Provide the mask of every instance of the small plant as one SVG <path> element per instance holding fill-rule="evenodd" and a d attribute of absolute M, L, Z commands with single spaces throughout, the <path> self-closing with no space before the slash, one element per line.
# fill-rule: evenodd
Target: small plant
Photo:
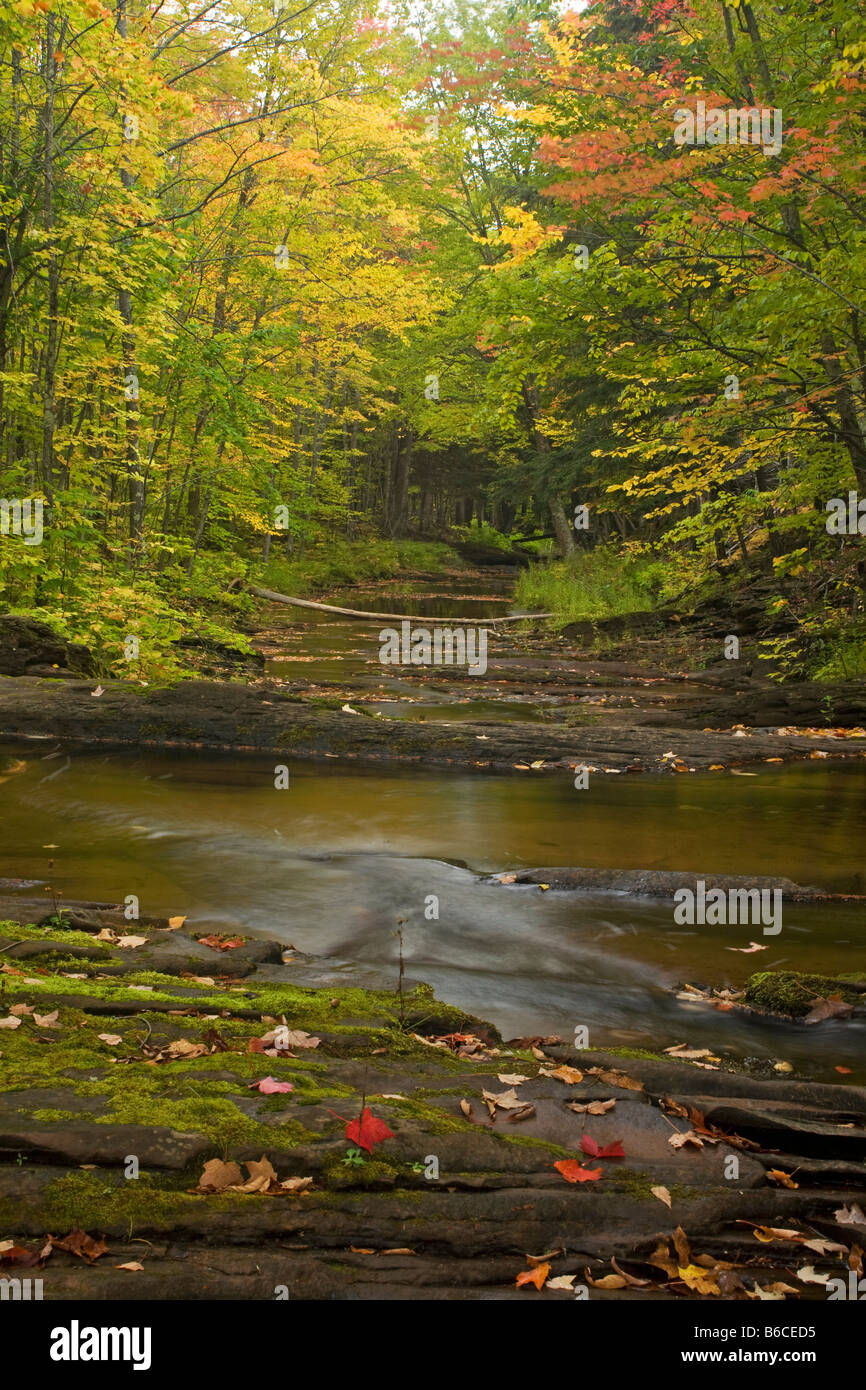
<path fill-rule="evenodd" d="M 347 1151 L 346 1155 L 342 1158 L 341 1163 L 347 1166 L 363 1166 L 368 1162 L 362 1154 L 360 1149 L 356 1147 L 350 1147 Z"/>
<path fill-rule="evenodd" d="M 399 969 L 397 990 L 399 1001 L 399 1011 L 401 1028 L 405 1025 L 404 980 L 403 929 L 406 919 L 400 916 L 397 920 L 397 930 L 394 934 L 398 940 L 398 949 Z"/>

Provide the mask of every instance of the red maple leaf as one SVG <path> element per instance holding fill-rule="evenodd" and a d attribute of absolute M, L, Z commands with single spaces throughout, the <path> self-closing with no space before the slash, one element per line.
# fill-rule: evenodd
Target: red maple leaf
<path fill-rule="evenodd" d="M 578 1159 L 568 1159 L 558 1161 L 553 1165 L 569 1183 L 574 1183 L 598 1180 L 602 1175 L 602 1169 L 591 1169 L 583 1168 Z"/>
<path fill-rule="evenodd" d="M 581 1139 L 581 1149 L 588 1155 L 594 1158 L 602 1158 L 625 1157 L 621 1141 L 615 1141 L 604 1147 L 600 1147 L 590 1135 L 584 1135 Z"/>
<path fill-rule="evenodd" d="M 395 1136 L 383 1121 L 375 1117 L 368 1106 L 363 1109 L 359 1119 L 348 1122 L 341 1116 L 332 1111 L 328 1111 L 346 1124 L 345 1134 L 347 1139 L 372 1154 L 373 1150 L 373 1145 Z"/>

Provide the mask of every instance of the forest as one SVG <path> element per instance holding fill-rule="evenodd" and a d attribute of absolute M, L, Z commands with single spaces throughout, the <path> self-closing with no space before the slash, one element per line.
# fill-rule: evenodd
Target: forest
<path fill-rule="evenodd" d="M 463 1346 L 432 1332 L 431 1305 L 466 1301 L 481 1334 L 501 1303 L 543 1304 L 607 1377 L 694 1376 L 689 1360 L 816 1361 L 824 1378 L 850 1376 L 834 1302 L 866 1299 L 866 167 L 866 10 L 852 0 L 0 0 L 0 1302 L 33 1303 L 2 1349 L 52 1361 L 113 1360 L 211 1383 L 285 1375 L 288 1352 L 331 1354 L 335 1325 L 377 1369 L 395 1343 L 391 1302 L 422 1311 L 417 1345 L 454 1363 Z M 235 1305 L 223 1323 L 187 1308 L 211 1300 Z"/>
<path fill-rule="evenodd" d="M 827 505 L 866 487 L 866 375 L 862 95 L 866 54 L 861 13 L 844 0 L 800 0 L 783 4 L 618 0 L 570 13 L 537 0 L 426 6 L 317 0 L 304 6 L 18 0 L 2 16 L 0 370 L 2 603 L 97 651 L 106 671 L 121 672 L 125 636 L 142 638 L 152 676 L 182 670 L 174 644 L 186 632 L 244 645 L 234 623 L 246 600 L 225 590 L 238 577 L 294 592 L 401 568 L 410 542 L 524 546 L 540 560 L 520 589 L 527 606 L 583 617 L 595 573 L 606 576 L 600 612 L 763 581 L 767 613 L 784 613 L 767 651 L 785 673 L 840 677 L 863 673 L 863 511 L 841 528 L 828 526 Z M 43 542 L 16 544 L 14 499 L 41 504 Z M 734 138 L 682 127 L 719 107 L 742 117 Z M 754 142 L 749 112 L 776 121 L 770 145 Z"/>

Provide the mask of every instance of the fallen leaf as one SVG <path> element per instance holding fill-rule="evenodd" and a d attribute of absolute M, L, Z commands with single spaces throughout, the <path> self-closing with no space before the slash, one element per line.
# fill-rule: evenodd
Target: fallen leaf
<path fill-rule="evenodd" d="M 12 1029 L 16 1029 L 21 1026 L 21 1018 L 13 1015 L 8 1016 L 8 1017 L 0 1019 L 0 1028 Z"/>
<path fill-rule="evenodd" d="M 121 948 L 134 949 L 148 943 L 148 938 L 143 936 L 135 935 L 124 935 L 116 938 L 115 944 Z"/>
<path fill-rule="evenodd" d="M 533 1268 L 537 1266 L 548 1262 L 564 1253 L 562 1246 L 557 1248 L 547 1252 L 539 1256 L 526 1255 L 527 1263 Z"/>
<path fill-rule="evenodd" d="M 205 1044 L 201 1043 L 197 1044 L 185 1039 L 179 1039 L 172 1042 L 162 1049 L 159 1055 L 160 1060 L 164 1060 L 179 1058 L 190 1059 L 208 1054 L 209 1050 Z"/>
<path fill-rule="evenodd" d="M 583 1081 L 584 1077 L 582 1072 L 568 1065 L 563 1065 L 553 1069 L 541 1069 L 539 1074 L 548 1077 L 554 1078 L 561 1081 L 565 1084 L 571 1085 L 578 1084 Z"/>
<path fill-rule="evenodd" d="M 62 1025 L 58 1022 L 59 1014 L 59 1010 L 55 1009 L 53 1012 L 43 1015 L 34 1012 L 33 1017 L 34 1022 L 39 1028 L 54 1029 L 58 1029 Z"/>
<path fill-rule="evenodd" d="M 748 954 L 769 949 L 769 947 L 760 943 L 750 942 L 748 947 L 742 948 L 727 947 L 725 949 L 745 954 Z"/>
<path fill-rule="evenodd" d="M 866 1226 L 866 1216 L 859 1204 L 853 1203 L 849 1206 L 844 1206 L 834 1211 L 834 1216 L 837 1223 L 851 1225 L 862 1225 Z"/>
<path fill-rule="evenodd" d="M 517 1096 L 516 1090 L 512 1088 L 504 1092 L 494 1093 L 482 1089 L 482 1095 L 484 1100 L 492 1103 L 498 1108 L 506 1110 L 519 1109 L 526 1103 Z"/>
<path fill-rule="evenodd" d="M 284 1081 L 279 1081 L 272 1077 L 268 1076 L 258 1081 L 248 1084 L 248 1089 L 256 1089 L 266 1095 L 292 1092 L 294 1088 L 292 1084 Z"/>
<path fill-rule="evenodd" d="M 598 1180 L 602 1175 L 602 1168 L 592 1169 L 583 1168 L 578 1159 L 568 1159 L 555 1162 L 554 1166 L 569 1183 L 579 1183 Z"/>
<path fill-rule="evenodd" d="M 528 1080 L 530 1078 L 516 1074 L 497 1074 L 497 1080 L 504 1085 L 509 1086 L 516 1086 Z"/>
<path fill-rule="evenodd" d="M 705 1295 L 719 1296 L 721 1291 L 716 1280 L 707 1271 L 696 1265 L 692 1264 L 685 1267 L 678 1267 L 678 1276 L 691 1290 Z"/>
<path fill-rule="evenodd" d="M 565 1102 L 565 1108 L 577 1113 L 586 1113 L 596 1115 L 607 1114 L 616 1104 L 615 1098 L 610 1100 L 602 1101 L 597 1100 L 586 1103 L 570 1102 Z"/>
<path fill-rule="evenodd" d="M 80 1229 L 74 1229 L 63 1240 L 59 1240 L 49 1235 L 49 1242 L 56 1248 L 66 1251 L 83 1259 L 88 1263 L 92 1263 L 109 1250 L 104 1238 L 97 1241 Z"/>
<path fill-rule="evenodd" d="M 384 1122 L 373 1115 L 369 1107 L 365 1107 L 360 1118 L 347 1123 L 345 1133 L 347 1139 L 370 1153 L 373 1153 L 373 1145 L 384 1142 L 388 1138 L 394 1137 L 393 1133 Z"/>
<path fill-rule="evenodd" d="M 565 1275 L 559 1276 L 553 1279 L 548 1279 L 546 1283 L 546 1289 L 566 1290 L 571 1291 L 576 1275 Z"/>
<path fill-rule="evenodd" d="M 587 1075 L 593 1075 L 606 1084 L 623 1089 L 637 1091 L 643 1091 L 644 1087 L 643 1082 L 635 1079 L 620 1071 L 601 1068 L 591 1068 L 587 1070 Z"/>
<path fill-rule="evenodd" d="M 508 1122 L 513 1123 L 518 1123 L 533 1118 L 536 1114 L 536 1107 L 531 1103 L 527 1102 L 518 1109 L 510 1110 L 507 1116 Z"/>
<path fill-rule="evenodd" d="M 670 1209 L 672 1205 L 671 1198 L 669 1191 L 665 1186 L 655 1186 L 650 1189 L 653 1195 Z"/>
<path fill-rule="evenodd" d="M 242 1174 L 238 1165 L 233 1162 L 227 1163 L 217 1157 L 206 1162 L 198 1185 L 200 1190 L 219 1192 L 242 1182 Z"/>
<path fill-rule="evenodd" d="M 607 1275 L 596 1281 L 590 1273 L 588 1267 L 584 1271 L 584 1277 L 587 1283 L 594 1287 L 602 1289 L 621 1289 L 627 1287 L 627 1281 L 624 1276 L 616 1274 Z"/>
<path fill-rule="evenodd" d="M 131 1261 L 126 1263 L 114 1266 L 116 1269 L 134 1272 L 141 1272 L 144 1267 L 141 1263 L 135 1261 Z"/>
<path fill-rule="evenodd" d="M 0 1265 L 16 1265 L 24 1267 L 31 1267 L 39 1263 L 42 1256 L 29 1251 L 25 1247 L 19 1246 L 12 1240 L 6 1240 L 0 1243 Z"/>
<path fill-rule="evenodd" d="M 621 1141 L 614 1141 L 604 1147 L 600 1147 L 595 1139 L 589 1135 L 583 1135 L 580 1142 L 580 1146 L 584 1153 L 594 1158 L 604 1158 L 625 1157 Z"/>
<path fill-rule="evenodd" d="M 810 1010 L 803 1020 L 805 1024 L 813 1024 L 829 1018 L 848 1018 L 852 1012 L 853 1005 L 844 1001 L 839 993 L 824 997 L 818 997 L 810 1001 Z"/>
<path fill-rule="evenodd" d="M 120 1035 L 109 1033 L 102 1033 L 96 1036 L 101 1040 L 111 1046 L 117 1046 L 122 1044 L 123 1040 L 122 1036 Z"/>
<path fill-rule="evenodd" d="M 799 1189 L 799 1184 L 794 1181 L 790 1174 L 781 1169 L 767 1169 L 766 1174 L 767 1178 L 773 1182 L 783 1187 L 790 1189 Z"/>
<path fill-rule="evenodd" d="M 295 1177 L 284 1180 L 279 1185 L 282 1190 L 291 1193 L 301 1192 L 306 1190 L 313 1185 L 313 1178 L 311 1177 Z"/>
<path fill-rule="evenodd" d="M 618 1264 L 615 1257 L 611 1256 L 611 1263 L 612 1267 L 617 1274 L 626 1280 L 629 1287 L 649 1287 L 653 1282 L 652 1280 L 639 1278 L 632 1275 Z"/>
<path fill-rule="evenodd" d="M 472 1118 L 474 1114 L 473 1107 L 465 1098 L 460 1101 L 460 1111 L 468 1118 Z"/>
<path fill-rule="evenodd" d="M 177 930 L 182 927 L 186 919 L 186 915 L 176 916 L 168 918 L 168 930 Z"/>
<path fill-rule="evenodd" d="M 289 1048 L 310 1049 L 318 1047 L 321 1041 L 319 1037 L 300 1030 L 288 1030 L 288 1033 L 282 1033 L 279 1040 Z"/>
<path fill-rule="evenodd" d="M 543 1263 L 530 1270 L 521 1272 L 517 1277 L 515 1286 L 520 1287 L 532 1284 L 540 1291 L 543 1287 L 548 1277 L 551 1267 L 549 1263 Z"/>
<path fill-rule="evenodd" d="M 668 1140 L 669 1144 L 675 1149 L 679 1149 L 689 1144 L 697 1148 L 702 1148 L 704 1143 L 703 1139 L 692 1130 L 678 1132 L 671 1135 Z"/>

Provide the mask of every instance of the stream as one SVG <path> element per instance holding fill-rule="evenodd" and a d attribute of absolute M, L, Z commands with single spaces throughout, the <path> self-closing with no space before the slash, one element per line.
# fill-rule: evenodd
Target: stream
<path fill-rule="evenodd" d="M 799 1075 L 838 1081 L 837 1065 L 851 1068 L 852 1080 L 866 1081 L 865 1021 L 827 1021 L 815 1027 L 762 1020 L 676 999 L 677 984 L 739 986 L 754 970 L 784 967 L 827 974 L 861 970 L 866 950 L 866 904 L 785 904 L 782 933 L 765 939 L 759 927 L 676 926 L 671 902 L 612 894 L 575 894 L 484 882 L 482 875 L 541 865 L 778 875 L 845 893 L 866 893 L 866 766 L 806 763 L 762 769 L 746 776 L 597 777 L 587 791 L 575 790 L 571 777 L 450 773 L 289 761 L 289 789 L 275 790 L 273 760 L 229 756 L 68 752 L 50 741 L 7 747 L 0 762 L 26 764 L 5 780 L 0 808 L 0 876 L 39 880 L 49 895 L 107 901 L 138 895 L 142 914 L 189 914 L 191 927 L 246 928 L 309 952 L 377 966 L 397 981 L 397 924 L 402 917 L 407 976 L 429 982 L 441 998 L 491 1021 L 508 1037 L 589 1029 L 589 1045 L 657 1049 L 685 1042 L 730 1058 L 791 1062 Z M 353 680 L 389 702 L 402 696 L 401 717 L 465 718 L 466 683 L 457 693 L 431 679 L 428 692 L 383 673 L 374 656 L 378 628 L 289 613 L 280 652 L 280 613 L 268 631 L 269 675 L 280 676 L 296 662 L 308 679 L 339 685 Z M 400 612 L 392 585 L 330 598 Z M 746 956 L 730 949 L 752 941 L 768 948 Z M 430 894 L 438 899 L 438 921 L 424 917 Z M 429 598 L 431 612 L 444 612 L 441 587 Z M 510 702 L 504 717 L 520 717 L 521 703 Z"/>

